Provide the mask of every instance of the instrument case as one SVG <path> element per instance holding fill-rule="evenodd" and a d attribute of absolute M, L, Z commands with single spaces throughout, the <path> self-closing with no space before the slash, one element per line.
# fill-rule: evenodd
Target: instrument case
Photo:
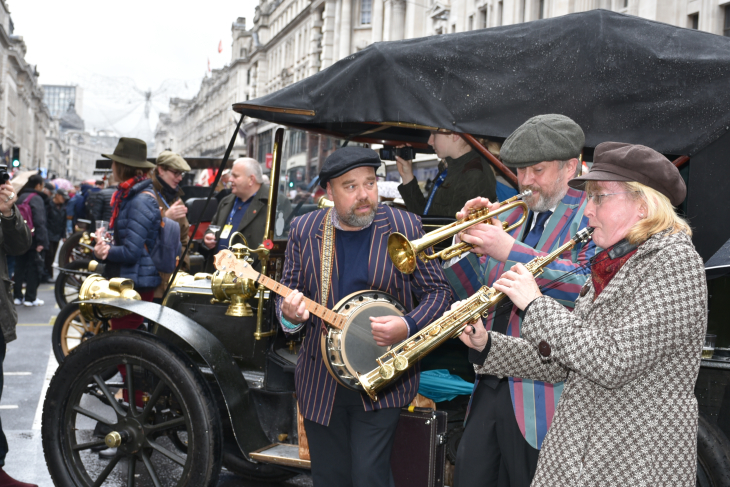
<path fill-rule="evenodd" d="M 447 421 L 447 413 L 443 411 L 435 411 L 431 409 L 416 408 L 411 412 L 406 409 L 402 409 L 397 429 L 391 459 L 391 465 L 396 487 L 444 487 Z"/>

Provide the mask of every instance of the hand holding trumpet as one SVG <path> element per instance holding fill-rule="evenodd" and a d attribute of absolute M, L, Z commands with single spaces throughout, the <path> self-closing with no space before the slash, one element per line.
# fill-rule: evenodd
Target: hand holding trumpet
<path fill-rule="evenodd" d="M 481 223 L 471 226 L 458 234 L 458 239 L 474 246 L 471 252 L 481 255 L 486 255 L 502 262 L 506 261 L 516 240 L 504 230 L 501 221 L 496 217 L 491 219 L 491 224 Z M 490 212 L 494 211 L 500 208 L 500 203 L 493 203 L 487 198 L 478 197 L 466 202 L 464 208 L 455 216 L 460 220 L 466 218 L 470 212 L 483 208 L 488 208 Z"/>

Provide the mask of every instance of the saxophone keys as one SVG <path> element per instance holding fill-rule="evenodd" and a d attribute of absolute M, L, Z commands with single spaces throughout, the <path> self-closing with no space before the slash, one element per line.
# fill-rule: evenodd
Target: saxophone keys
<path fill-rule="evenodd" d="M 429 331 L 429 335 L 432 336 L 436 336 L 441 333 L 441 329 L 442 330 L 440 325 L 436 325 Z"/>
<path fill-rule="evenodd" d="M 393 367 L 389 364 L 385 364 L 380 367 L 379 373 L 382 378 L 387 380 L 391 379 L 394 375 L 395 371 Z"/>
<path fill-rule="evenodd" d="M 398 356 L 394 361 L 394 365 L 395 369 L 399 371 L 403 371 L 407 369 L 409 364 L 408 363 L 408 359 L 402 356 Z"/>

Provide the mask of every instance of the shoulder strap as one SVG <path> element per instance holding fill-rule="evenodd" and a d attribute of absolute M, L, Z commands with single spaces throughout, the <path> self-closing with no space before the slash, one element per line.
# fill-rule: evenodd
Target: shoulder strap
<path fill-rule="evenodd" d="M 321 304 L 327 308 L 327 303 L 331 278 L 331 274 L 333 265 L 334 229 L 331 218 L 332 207 L 330 208 L 325 216 L 323 245 L 321 259 Z"/>
<path fill-rule="evenodd" d="M 164 217 L 165 219 L 164 212 L 163 208 L 158 206 L 160 210 L 161 217 L 161 221 L 160 226 L 163 227 L 165 226 Z M 147 194 L 151 196 L 155 201 L 156 202 L 158 201 L 156 196 L 152 193 L 148 191 L 143 191 L 139 193 L 142 194 Z"/>

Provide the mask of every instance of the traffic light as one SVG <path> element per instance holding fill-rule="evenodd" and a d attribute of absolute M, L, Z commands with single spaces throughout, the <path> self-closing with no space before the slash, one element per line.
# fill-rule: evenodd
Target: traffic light
<path fill-rule="evenodd" d="M 15 168 L 19 168 L 21 164 L 20 159 L 20 148 L 18 147 L 14 147 L 12 153 L 12 167 Z"/>

